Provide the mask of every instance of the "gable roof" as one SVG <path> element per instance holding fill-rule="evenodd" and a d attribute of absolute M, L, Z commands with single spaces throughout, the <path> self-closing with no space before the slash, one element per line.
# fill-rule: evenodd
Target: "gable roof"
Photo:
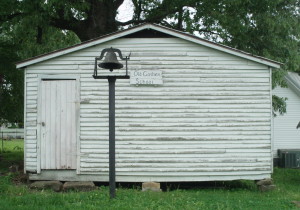
<path fill-rule="evenodd" d="M 102 43 L 133 34 L 144 30 L 151 29 L 168 35 L 186 40 L 198 44 L 211 48 L 237 56 L 259 63 L 272 67 L 276 68 L 280 68 L 281 63 L 259 56 L 255 56 L 240 50 L 206 40 L 190 34 L 169 28 L 155 24 L 146 23 L 137 26 L 113 33 L 96 38 L 73 46 L 58 50 L 35 57 L 28 59 L 22 61 L 17 63 L 17 68 L 23 68 L 27 66 L 51 59 L 56 57 L 70 53 L 83 49 L 97 45 Z"/>
<path fill-rule="evenodd" d="M 285 78 L 287 82 L 289 87 L 296 92 L 296 94 L 300 96 L 300 75 L 298 73 L 294 72 L 288 72 L 288 73 L 285 77 Z"/>

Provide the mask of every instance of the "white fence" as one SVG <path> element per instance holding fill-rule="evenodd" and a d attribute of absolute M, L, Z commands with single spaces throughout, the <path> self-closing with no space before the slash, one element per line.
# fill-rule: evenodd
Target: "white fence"
<path fill-rule="evenodd" d="M 0 128 L 0 139 L 24 139 L 24 129 L 22 128 Z"/>

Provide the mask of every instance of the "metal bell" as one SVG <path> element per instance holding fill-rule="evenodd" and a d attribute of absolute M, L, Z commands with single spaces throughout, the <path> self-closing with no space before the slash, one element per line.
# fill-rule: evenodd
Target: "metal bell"
<path fill-rule="evenodd" d="M 123 64 L 122 64 L 118 62 L 116 54 L 112 51 L 108 51 L 103 62 L 97 65 L 100 67 L 106 69 L 110 69 L 108 70 L 113 71 L 113 69 L 119 69 L 123 67 Z"/>

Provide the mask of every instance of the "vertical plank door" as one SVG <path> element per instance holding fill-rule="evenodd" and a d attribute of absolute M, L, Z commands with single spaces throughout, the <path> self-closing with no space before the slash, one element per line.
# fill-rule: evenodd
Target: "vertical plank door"
<path fill-rule="evenodd" d="M 76 80 L 43 80 L 41 83 L 40 114 L 41 140 L 40 144 L 41 152 L 41 169 L 76 169 L 76 115 L 75 111 L 76 101 Z"/>

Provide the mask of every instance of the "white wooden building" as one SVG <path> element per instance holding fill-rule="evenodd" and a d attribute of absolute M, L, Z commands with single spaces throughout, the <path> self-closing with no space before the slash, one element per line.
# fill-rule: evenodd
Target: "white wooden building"
<path fill-rule="evenodd" d="M 296 128 L 300 121 L 300 78 L 299 74 L 293 72 L 289 72 L 285 78 L 287 82 L 288 86 L 287 88 L 278 87 L 273 90 L 273 94 L 278 96 L 287 98 L 286 104 L 287 104 L 286 110 L 287 112 L 283 115 L 277 115 L 273 120 L 273 126 L 274 124 L 273 133 L 273 137 L 274 141 L 273 151 L 274 158 L 278 157 L 278 149 L 298 149 L 300 152 L 300 128 Z"/>
<path fill-rule="evenodd" d="M 257 180 L 270 177 L 272 172 L 271 126 L 272 122 L 271 101 L 271 69 L 280 67 L 279 63 L 225 46 L 204 40 L 192 35 L 157 25 L 143 24 L 71 47 L 23 61 L 17 64 L 17 68 L 23 68 L 25 72 L 25 169 L 31 180 L 77 180 L 108 181 L 108 81 L 93 79 L 94 58 L 99 56 L 103 49 L 111 47 L 120 49 L 124 55 L 132 54 L 128 65 L 132 78 L 136 71 L 144 71 L 158 75 L 161 79 L 160 84 L 152 85 L 137 84 L 137 79 L 143 80 L 147 83 L 153 79 L 136 77 L 129 80 L 117 80 L 116 85 L 116 182 L 140 182 L 236 180 L 240 179 Z"/>

